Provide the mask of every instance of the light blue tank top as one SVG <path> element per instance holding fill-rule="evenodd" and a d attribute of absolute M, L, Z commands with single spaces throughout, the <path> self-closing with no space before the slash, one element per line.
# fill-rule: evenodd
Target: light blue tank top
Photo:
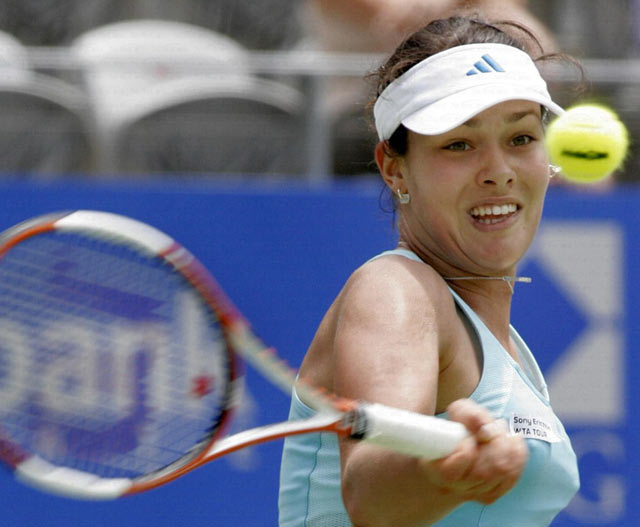
<path fill-rule="evenodd" d="M 511 336 L 517 345 L 520 365 L 511 357 L 476 314 L 455 292 L 450 290 L 456 303 L 474 327 L 482 348 L 483 360 L 481 379 L 470 398 L 487 408 L 495 418 L 504 418 L 509 424 L 511 432 L 525 436 L 529 452 L 529 459 L 519 482 L 510 492 L 491 505 L 485 505 L 475 502 L 464 503 L 435 525 L 437 527 L 493 527 L 507 525 L 522 527 L 547 527 L 555 516 L 567 505 L 580 486 L 576 458 L 565 430 L 550 406 L 546 384 L 539 368 L 529 349 L 515 330 L 511 327 Z M 285 439 L 281 468 L 279 503 L 280 527 L 352 527 L 341 498 L 339 449 L 337 439 L 334 434 L 309 434 Z M 310 417 L 315 412 L 300 401 L 294 391 L 291 405 L 290 420 Z M 414 260 L 421 261 L 414 253 L 404 250 L 393 250 L 381 254 L 398 254 Z"/>

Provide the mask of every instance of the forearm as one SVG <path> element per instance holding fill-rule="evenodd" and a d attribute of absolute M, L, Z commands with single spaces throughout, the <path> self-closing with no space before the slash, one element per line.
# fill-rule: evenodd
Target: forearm
<path fill-rule="evenodd" d="M 456 445 L 456 449 L 447 457 L 434 461 L 401 456 L 364 443 L 342 442 L 342 469 L 343 499 L 354 524 L 359 527 L 375 527 L 389 525 L 396 527 L 408 527 L 429 525 L 439 520 L 459 505 L 470 500 L 489 505 L 511 490 L 518 481 L 528 457 L 528 450 L 522 437 L 509 435 L 505 421 L 493 419 L 486 409 L 469 400 L 458 400 L 447 407 L 450 419 L 463 423 L 471 434 Z"/>
<path fill-rule="evenodd" d="M 342 485 L 344 503 L 355 527 L 376 527 L 380 526 L 409 527 L 430 525 L 445 516 L 465 500 L 459 496 L 446 491 L 431 480 L 425 461 L 389 452 L 374 446 L 362 443 L 347 446 L 348 458 L 343 465 Z"/>

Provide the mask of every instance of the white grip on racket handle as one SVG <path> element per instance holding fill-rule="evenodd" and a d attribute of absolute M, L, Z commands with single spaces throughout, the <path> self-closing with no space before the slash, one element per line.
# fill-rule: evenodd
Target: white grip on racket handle
<path fill-rule="evenodd" d="M 356 411 L 356 421 L 352 436 L 400 453 L 428 459 L 438 459 L 444 457 L 453 452 L 460 441 L 469 435 L 465 426 L 460 423 L 377 404 L 365 404 Z"/>

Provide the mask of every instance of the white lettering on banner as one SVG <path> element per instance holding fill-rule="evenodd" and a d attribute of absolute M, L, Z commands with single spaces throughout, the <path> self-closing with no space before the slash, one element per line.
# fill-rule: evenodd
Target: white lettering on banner
<path fill-rule="evenodd" d="M 117 387 L 118 407 L 124 410 L 128 414 L 133 412 L 138 401 L 138 394 L 143 394 L 148 406 L 163 410 L 170 407 L 172 395 L 165 389 L 170 378 L 171 372 L 167 371 L 169 366 L 166 357 L 168 350 L 168 340 L 166 332 L 163 328 L 152 323 L 141 323 L 133 325 L 124 325 L 116 326 L 112 331 L 110 354 L 116 366 L 117 375 L 116 382 L 122 383 Z"/>
<path fill-rule="evenodd" d="M 202 399 L 212 394 L 215 399 L 224 396 L 227 363 L 225 351 L 215 347 L 224 346 L 224 341 L 218 328 L 209 323 L 206 312 L 195 294 L 188 292 L 178 297 L 174 308 L 177 315 L 172 326 L 152 321 L 131 323 L 115 322 L 110 325 L 96 325 L 80 317 L 42 323 L 38 328 L 31 328 L 15 320 L 0 319 L 0 393 L 4 408 L 10 412 L 29 400 L 45 411 L 90 417 L 110 412 L 112 419 L 122 419 L 134 414 L 142 405 L 160 412 L 180 412 L 196 416 L 210 413 L 211 399 L 203 404 Z"/>
<path fill-rule="evenodd" d="M 68 412 L 76 414 L 88 414 L 98 406 L 98 366 L 97 361 L 98 357 L 95 351 L 95 336 L 87 328 L 60 323 L 49 327 L 43 332 L 43 342 L 52 347 L 48 352 L 46 358 L 38 364 L 32 364 L 32 368 L 42 368 L 42 373 L 39 377 L 40 386 L 38 392 L 40 396 L 37 402 L 43 407 L 53 411 Z"/>
<path fill-rule="evenodd" d="M 126 358 L 132 355 L 132 351 L 129 347 L 131 343 L 131 329 L 126 327 L 116 327 L 111 330 L 117 337 L 113 343 L 113 337 L 109 336 L 108 344 L 105 344 L 107 350 L 104 369 L 101 373 L 103 377 L 102 383 L 105 387 L 103 397 L 107 398 L 107 406 L 115 410 L 118 415 L 125 416 L 132 412 L 135 395 L 135 372 L 130 360 Z"/>
<path fill-rule="evenodd" d="M 536 439 L 551 443 L 560 441 L 560 438 L 556 432 L 553 422 L 547 419 L 537 415 L 527 414 L 521 414 L 512 412 L 509 421 L 509 429 L 512 434 L 521 436 L 528 439 Z"/>
<path fill-rule="evenodd" d="M 10 408 L 21 402 L 23 397 L 22 392 L 27 382 L 29 363 L 29 356 L 25 342 L 25 336 L 23 331 L 13 331 L 14 324 L 7 320 L 0 320 L 0 335 L 2 335 L 2 341 L 0 344 L 0 397 L 5 407 Z"/>

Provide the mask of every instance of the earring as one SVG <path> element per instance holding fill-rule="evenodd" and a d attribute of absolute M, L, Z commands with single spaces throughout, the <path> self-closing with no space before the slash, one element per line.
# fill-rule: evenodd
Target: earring
<path fill-rule="evenodd" d="M 400 204 L 405 205 L 409 203 L 411 198 L 409 193 L 402 193 L 400 189 L 401 188 L 397 188 L 395 192 L 397 197 Z"/>
<path fill-rule="evenodd" d="M 552 178 L 556 175 L 561 172 L 561 167 L 554 165 L 550 164 L 549 166 L 550 174 L 549 172 L 549 177 Z"/>

